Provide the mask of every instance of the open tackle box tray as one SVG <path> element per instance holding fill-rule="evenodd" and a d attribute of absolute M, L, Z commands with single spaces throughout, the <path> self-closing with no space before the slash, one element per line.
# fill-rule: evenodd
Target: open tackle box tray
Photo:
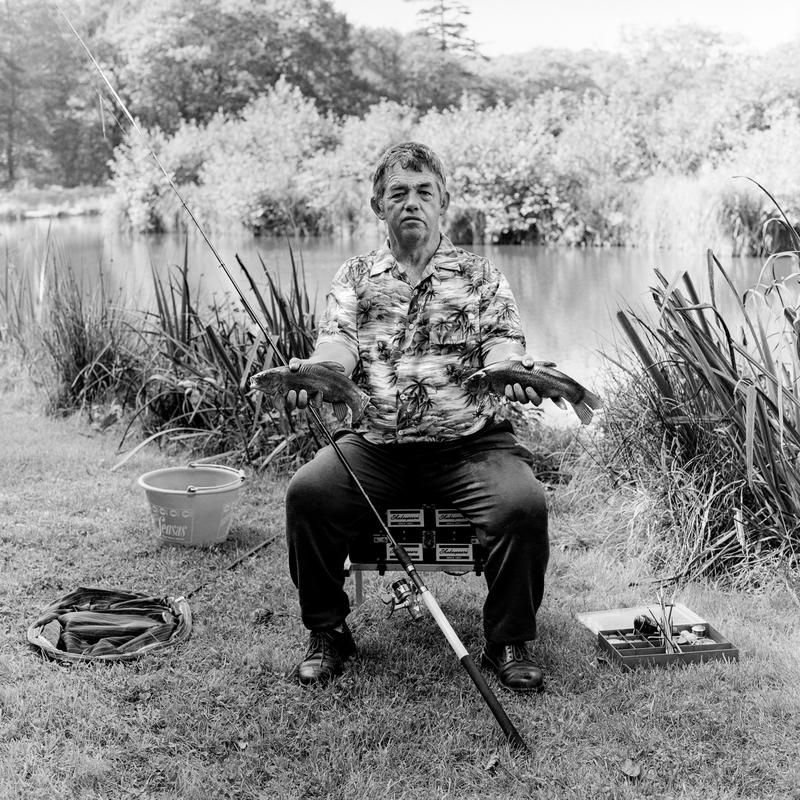
<path fill-rule="evenodd" d="M 576 618 L 597 637 L 598 646 L 610 657 L 611 662 L 617 664 L 625 670 L 646 666 L 663 666 L 675 663 L 681 664 L 700 663 L 713 660 L 739 661 L 739 650 L 702 617 L 679 602 L 668 606 L 672 612 L 672 631 L 679 636 L 681 631 L 691 631 L 694 626 L 700 625 L 705 628 L 705 641 L 692 644 L 684 643 L 679 645 L 681 652 L 668 652 L 660 634 L 646 635 L 634 629 L 634 621 L 637 616 L 651 613 L 656 606 L 650 605 L 577 613 Z"/>
<path fill-rule="evenodd" d="M 703 623 L 706 629 L 704 642 L 679 644 L 680 651 L 668 652 L 660 635 L 645 636 L 631 628 L 598 631 L 598 646 L 610 655 L 612 661 L 627 670 L 642 666 L 661 666 L 676 663 L 682 664 L 699 663 L 714 660 L 739 661 L 739 650 L 719 632 L 707 623 Z M 692 629 L 692 624 L 679 624 L 672 627 L 675 632 Z"/>

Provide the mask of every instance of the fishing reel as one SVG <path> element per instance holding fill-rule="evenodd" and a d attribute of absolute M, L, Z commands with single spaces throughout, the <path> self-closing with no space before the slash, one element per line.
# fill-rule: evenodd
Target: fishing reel
<path fill-rule="evenodd" d="M 391 591 L 382 599 L 384 603 L 391 606 L 389 613 L 389 618 L 397 609 L 406 608 L 414 622 L 423 616 L 423 610 L 419 600 L 419 595 L 411 586 L 406 578 L 402 578 L 395 581 L 391 584 Z"/>

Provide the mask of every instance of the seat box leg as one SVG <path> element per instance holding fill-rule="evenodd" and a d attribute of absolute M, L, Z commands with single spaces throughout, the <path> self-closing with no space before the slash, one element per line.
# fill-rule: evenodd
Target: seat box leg
<path fill-rule="evenodd" d="M 360 605 L 363 601 L 363 572 L 360 570 L 354 570 L 355 590 L 355 604 Z"/>

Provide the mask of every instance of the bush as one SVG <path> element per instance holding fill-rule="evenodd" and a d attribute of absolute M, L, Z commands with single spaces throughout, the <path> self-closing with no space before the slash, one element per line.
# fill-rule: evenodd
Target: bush
<path fill-rule="evenodd" d="M 319 114 L 313 101 L 303 97 L 299 90 L 281 80 L 267 93 L 248 104 L 238 117 L 219 123 L 207 157 L 199 171 L 201 187 L 197 194 L 198 200 L 207 213 L 222 223 L 239 223 L 257 233 L 315 233 L 318 229 L 318 212 L 310 207 L 299 176 L 304 163 L 315 154 L 328 148 L 335 136 L 335 126 L 330 119 Z"/>
<path fill-rule="evenodd" d="M 374 106 L 362 117 L 349 117 L 343 120 L 338 130 L 337 145 L 308 159 L 300 168 L 300 183 L 309 208 L 315 214 L 320 232 L 351 235 L 357 231 L 377 226 L 377 221 L 370 207 L 373 171 L 381 155 L 392 145 L 411 138 L 416 115 L 413 109 L 393 102 L 384 101 Z"/>

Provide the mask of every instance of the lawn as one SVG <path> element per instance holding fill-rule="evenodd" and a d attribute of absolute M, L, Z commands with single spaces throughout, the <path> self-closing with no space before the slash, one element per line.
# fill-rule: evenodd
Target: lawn
<path fill-rule="evenodd" d="M 638 499 L 619 491 L 603 491 L 578 479 L 552 492 L 552 557 L 536 652 L 548 676 L 546 693 L 520 698 L 493 685 L 505 709 L 531 747 L 531 754 L 510 753 L 494 720 L 429 616 L 414 624 L 404 612 L 388 618 L 378 595 L 389 581 L 372 575 L 366 581 L 367 599 L 349 618 L 362 654 L 339 681 L 321 690 L 304 690 L 288 677 L 306 641 L 285 563 L 282 498 L 287 476 L 251 474 L 228 541 L 210 550 L 161 546 L 151 528 L 137 476 L 157 466 L 186 463 L 181 457 L 146 447 L 116 470 L 116 431 L 97 432 L 79 418 L 57 419 L 40 415 L 30 401 L 7 391 L 0 402 L 0 555 L 4 564 L 0 601 L 0 797 L 5 798 L 149 798 L 393 798 L 800 798 L 800 675 L 797 583 L 776 576 L 774 584 L 749 593 L 701 583 L 680 586 L 676 598 L 708 619 L 740 648 L 741 661 L 623 673 L 603 659 L 592 637 L 574 618 L 576 612 L 654 601 L 647 567 L 632 556 L 627 525 Z M 209 580 L 190 600 L 195 624 L 189 642 L 127 664 L 65 666 L 44 660 L 26 645 L 25 629 L 50 602 L 78 586 L 119 587 L 156 594 L 181 595 Z M 481 651 L 482 578 L 440 575 L 427 581 L 471 653 Z M 233 570 L 223 570 L 238 555 L 272 535 L 276 541 Z"/>

